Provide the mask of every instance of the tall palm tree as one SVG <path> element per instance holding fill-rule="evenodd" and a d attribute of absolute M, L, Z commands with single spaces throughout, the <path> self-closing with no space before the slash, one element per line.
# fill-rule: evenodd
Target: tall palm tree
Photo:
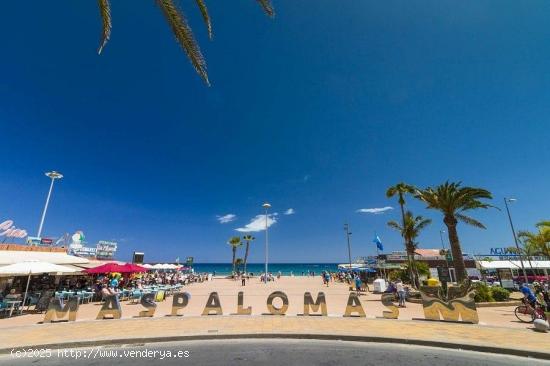
<path fill-rule="evenodd" d="M 405 216 L 404 225 L 392 220 L 388 222 L 388 226 L 400 232 L 406 243 L 406 247 L 407 257 L 410 258 L 411 266 L 410 272 L 412 273 L 411 280 L 414 285 L 418 288 L 419 285 L 418 272 L 414 256 L 415 252 L 418 247 L 418 243 L 414 240 L 419 236 L 420 231 L 430 224 L 432 221 L 421 216 L 414 216 L 411 211 L 406 211 Z"/>
<path fill-rule="evenodd" d="M 414 194 L 416 190 L 414 186 L 401 182 L 393 186 L 389 187 L 386 193 L 387 198 L 391 198 L 397 195 L 398 197 L 398 203 L 400 207 L 402 219 L 402 227 L 405 227 L 405 211 L 404 207 L 405 205 L 405 200 L 404 198 L 406 194 Z M 407 251 L 407 258 L 411 281 L 414 277 L 412 262 L 413 258 L 409 255 L 409 251 L 407 249 L 407 241 L 405 237 L 403 237 L 405 248 Z"/>
<path fill-rule="evenodd" d="M 184 50 L 196 71 L 201 77 L 207 85 L 210 85 L 206 68 L 206 63 L 183 12 L 179 9 L 174 0 L 155 0 L 175 36 L 177 41 Z M 111 8 L 109 0 L 98 0 L 98 5 L 102 22 L 102 31 L 100 45 L 98 49 L 98 55 L 102 52 L 111 35 L 112 22 L 111 17 Z M 208 36 L 211 40 L 213 36 L 211 20 L 204 0 L 195 0 L 207 29 Z M 256 0 L 268 16 L 274 17 L 275 13 L 270 0 Z"/>
<path fill-rule="evenodd" d="M 243 236 L 243 240 L 246 241 L 246 247 L 244 261 L 244 273 L 247 273 L 247 261 L 249 253 L 249 248 L 251 241 L 255 240 L 255 236 L 254 238 L 253 236 L 248 234 L 248 235 Z"/>
<path fill-rule="evenodd" d="M 236 258 L 236 252 L 238 247 L 242 246 L 242 244 L 241 240 L 239 236 L 234 236 L 233 238 L 232 236 L 228 242 L 228 243 L 232 248 L 232 263 L 233 273 L 235 272 Z"/>
<path fill-rule="evenodd" d="M 428 209 L 434 209 L 442 212 L 444 218 L 443 220 L 448 229 L 448 235 L 455 269 L 458 281 L 464 281 L 467 277 L 461 247 L 457 231 L 457 227 L 458 221 L 483 229 L 486 227 L 480 222 L 464 214 L 464 212 L 477 209 L 486 209 L 494 206 L 480 200 L 485 199 L 492 199 L 491 193 L 484 189 L 465 186 L 461 186 L 461 182 L 455 182 L 449 183 L 448 181 L 443 184 L 417 191 L 415 197 L 426 203 Z"/>
<path fill-rule="evenodd" d="M 550 257 L 550 221 L 542 221 L 536 224 L 539 231 L 535 233 L 527 231 L 522 231 L 518 232 L 518 237 L 526 246 L 530 246 L 535 253 Z"/>

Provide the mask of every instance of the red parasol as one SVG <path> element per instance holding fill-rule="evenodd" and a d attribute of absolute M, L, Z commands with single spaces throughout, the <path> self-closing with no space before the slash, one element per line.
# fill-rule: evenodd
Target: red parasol
<path fill-rule="evenodd" d="M 107 263 L 97 267 L 92 268 L 85 270 L 86 273 L 91 274 L 98 274 L 114 272 L 125 273 L 146 272 L 147 270 L 146 268 L 136 265 L 128 263 L 122 265 L 112 262 L 114 263 Z"/>
<path fill-rule="evenodd" d="M 147 268 L 131 263 L 127 263 L 123 266 L 126 270 L 126 272 L 136 273 L 139 272 L 147 272 L 148 270 Z"/>

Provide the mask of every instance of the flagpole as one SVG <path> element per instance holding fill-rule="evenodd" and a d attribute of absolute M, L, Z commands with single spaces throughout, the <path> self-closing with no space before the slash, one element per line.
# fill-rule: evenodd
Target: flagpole
<path fill-rule="evenodd" d="M 379 256 L 379 252 L 378 245 L 376 246 L 377 256 L 377 273 L 380 277 L 380 274 L 378 274 L 379 271 L 381 273 L 380 269 Z"/>

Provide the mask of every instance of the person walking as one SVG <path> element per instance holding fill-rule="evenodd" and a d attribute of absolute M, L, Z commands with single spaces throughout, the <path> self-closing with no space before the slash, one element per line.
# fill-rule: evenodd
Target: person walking
<path fill-rule="evenodd" d="M 241 277 L 241 284 L 242 286 L 246 286 L 246 276 L 244 273 Z"/>
<path fill-rule="evenodd" d="M 330 274 L 327 272 L 325 272 L 324 275 L 324 281 L 327 287 L 329 287 L 330 279 Z"/>
<path fill-rule="evenodd" d="M 396 285 L 395 285 L 399 301 L 399 307 L 406 307 L 405 302 L 406 295 L 404 286 L 401 280 L 397 280 Z"/>
<path fill-rule="evenodd" d="M 358 275 L 355 279 L 355 283 L 356 291 L 359 292 L 360 292 L 362 283 L 362 281 Z"/>

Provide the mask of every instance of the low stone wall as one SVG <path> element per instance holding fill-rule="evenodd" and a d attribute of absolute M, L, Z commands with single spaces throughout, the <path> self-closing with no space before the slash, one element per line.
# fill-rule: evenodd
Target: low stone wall
<path fill-rule="evenodd" d="M 480 308 L 481 307 L 491 307 L 518 306 L 522 304 L 522 302 L 521 301 L 513 300 L 512 301 L 496 302 L 482 302 L 476 303 L 476 307 Z M 406 300 L 411 303 L 422 304 L 422 299 L 410 298 Z"/>

